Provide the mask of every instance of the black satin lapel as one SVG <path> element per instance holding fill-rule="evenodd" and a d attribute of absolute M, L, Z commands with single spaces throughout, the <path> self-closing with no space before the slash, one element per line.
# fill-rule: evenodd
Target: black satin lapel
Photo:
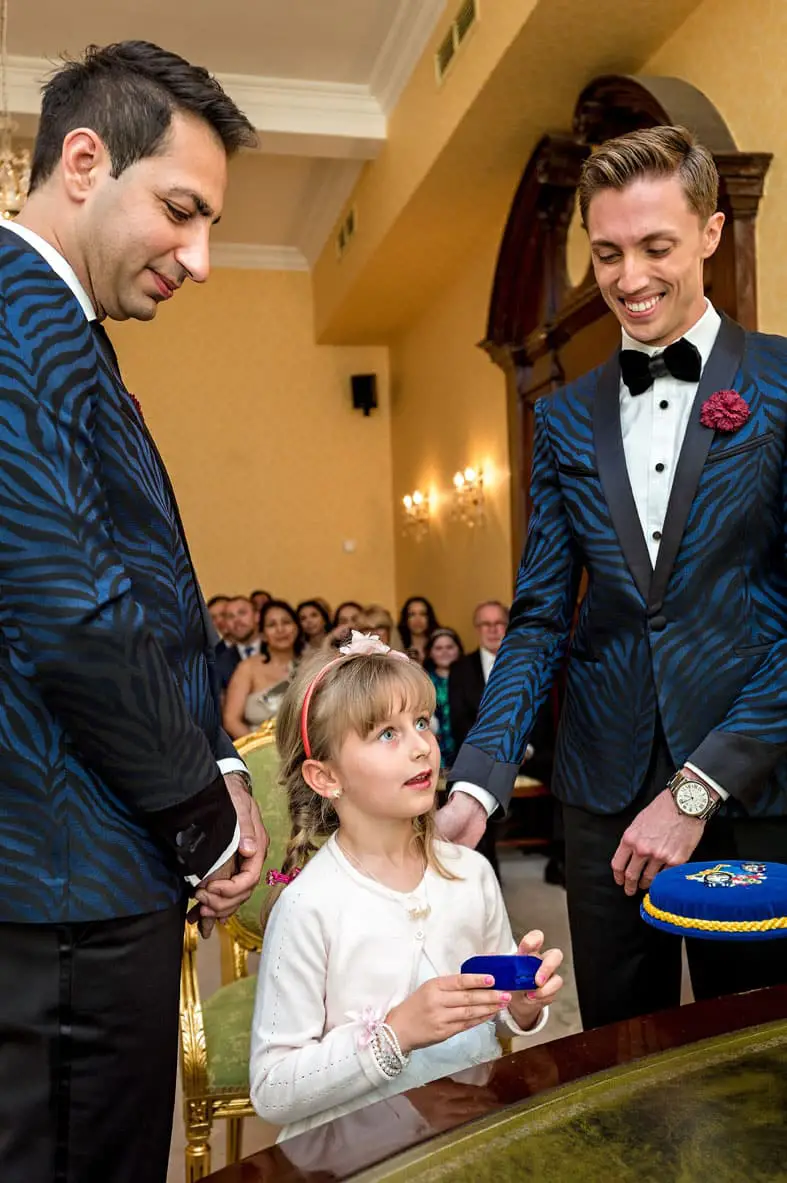
<path fill-rule="evenodd" d="M 714 431 L 700 424 L 701 406 L 709 396 L 719 390 L 731 388 L 742 361 L 745 344 L 745 331 L 736 323 L 723 315 L 717 338 L 699 383 L 679 458 L 666 515 L 648 602 L 651 610 L 658 611 L 664 598 L 705 462 L 714 437 Z"/>
<path fill-rule="evenodd" d="M 604 367 L 598 380 L 594 411 L 594 439 L 597 464 L 602 487 L 612 521 L 628 566 L 640 594 L 647 601 L 653 571 L 648 550 L 642 530 L 627 471 L 620 421 L 620 366 L 615 354 Z"/>
<path fill-rule="evenodd" d="M 216 632 L 204 601 L 191 555 L 175 492 L 165 465 L 157 446 L 141 415 L 132 404 L 131 397 L 124 384 L 118 368 L 102 349 L 100 355 L 106 366 L 119 393 L 119 404 L 121 412 L 137 431 L 143 434 L 158 464 L 170 502 L 195 585 L 199 602 L 201 620 L 207 643 L 212 648 L 214 644 L 212 636 Z"/>

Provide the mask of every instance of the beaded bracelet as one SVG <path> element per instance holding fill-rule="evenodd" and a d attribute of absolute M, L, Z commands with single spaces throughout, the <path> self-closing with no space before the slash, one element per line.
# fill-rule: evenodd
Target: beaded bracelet
<path fill-rule="evenodd" d="M 396 1034 L 388 1024 L 381 1024 L 375 1032 L 371 1040 L 371 1047 L 377 1063 L 384 1075 L 390 1078 L 394 1078 L 409 1064 L 410 1056 L 403 1053 Z"/>

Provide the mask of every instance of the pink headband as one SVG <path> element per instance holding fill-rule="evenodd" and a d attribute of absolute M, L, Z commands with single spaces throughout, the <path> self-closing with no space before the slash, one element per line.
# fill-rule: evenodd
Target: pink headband
<path fill-rule="evenodd" d="M 302 741 L 306 758 L 311 758 L 312 752 L 308 736 L 308 714 L 314 694 L 328 671 L 347 660 L 360 656 L 377 655 L 389 655 L 398 660 L 409 662 L 407 655 L 391 649 L 382 642 L 378 636 L 366 635 L 353 630 L 351 634 L 351 640 L 340 648 L 340 656 L 334 659 L 319 670 L 307 688 L 302 707 L 300 725 Z"/>

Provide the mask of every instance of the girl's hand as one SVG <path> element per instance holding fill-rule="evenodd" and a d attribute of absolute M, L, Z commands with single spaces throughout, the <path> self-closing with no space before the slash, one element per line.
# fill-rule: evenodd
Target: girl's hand
<path fill-rule="evenodd" d="M 432 979 L 422 985 L 400 1004 L 392 1009 L 386 1019 L 398 1038 L 402 1052 L 406 1054 L 416 1049 L 431 1046 L 494 1018 L 498 1012 L 511 1004 L 512 995 L 494 990 L 492 977 L 480 974 L 460 974 Z"/>
<path fill-rule="evenodd" d="M 544 934 L 539 930 L 532 930 L 523 937 L 518 948 L 518 955 L 535 955 L 542 958 L 542 964 L 536 975 L 536 990 L 525 992 L 519 991 L 512 994 L 508 1009 L 518 1026 L 525 1031 L 535 1025 L 544 1007 L 554 999 L 564 984 L 562 977 L 555 972 L 563 961 L 563 952 L 558 949 L 551 949 L 542 954 L 541 950 L 544 942 Z"/>

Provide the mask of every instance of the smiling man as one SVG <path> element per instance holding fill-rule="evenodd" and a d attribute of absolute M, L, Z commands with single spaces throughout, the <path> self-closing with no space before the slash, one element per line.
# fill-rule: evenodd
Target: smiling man
<path fill-rule="evenodd" d="M 454 792 L 440 816 L 442 832 L 472 844 L 483 830 L 488 812 L 506 804 L 539 708 L 564 660 L 582 569 L 590 580 L 571 642 L 565 701 L 551 788 L 564 805 L 567 885 L 574 963 L 583 1023 L 592 1027 L 679 1003 L 682 955 L 678 939 L 644 925 L 639 916 L 640 897 L 661 867 L 697 859 L 783 860 L 787 855 L 787 569 L 785 558 L 787 395 L 787 341 L 745 331 L 715 310 L 704 295 L 703 266 L 719 244 L 724 218 L 717 209 L 718 175 L 711 155 L 683 128 L 656 127 L 607 142 L 586 161 L 580 185 L 580 202 L 599 290 L 621 325 L 621 348 L 606 365 L 535 405 L 536 437 L 531 489 L 534 507 L 508 630 L 489 679 L 477 721 L 453 767 Z M 787 961 L 777 942 L 749 943 L 744 958 L 724 942 L 689 940 L 687 950 L 695 996 L 707 997 L 787 980 Z"/>
<path fill-rule="evenodd" d="M 126 42 L 90 51 L 55 74 L 45 86 L 28 202 L 17 221 L 0 229 L 0 991 L 0 1178 L 5 1183 L 162 1183 L 166 1175 L 175 1082 L 179 973 L 187 898 L 196 891 L 203 935 L 251 894 L 259 878 L 267 840 L 243 765 L 222 729 L 212 666 L 215 634 L 193 570 L 172 486 L 135 402 L 123 384 L 103 319 L 150 321 L 186 280 L 207 280 L 209 232 L 223 205 L 228 155 L 254 139 L 249 122 L 205 70 L 146 42 Z"/>

